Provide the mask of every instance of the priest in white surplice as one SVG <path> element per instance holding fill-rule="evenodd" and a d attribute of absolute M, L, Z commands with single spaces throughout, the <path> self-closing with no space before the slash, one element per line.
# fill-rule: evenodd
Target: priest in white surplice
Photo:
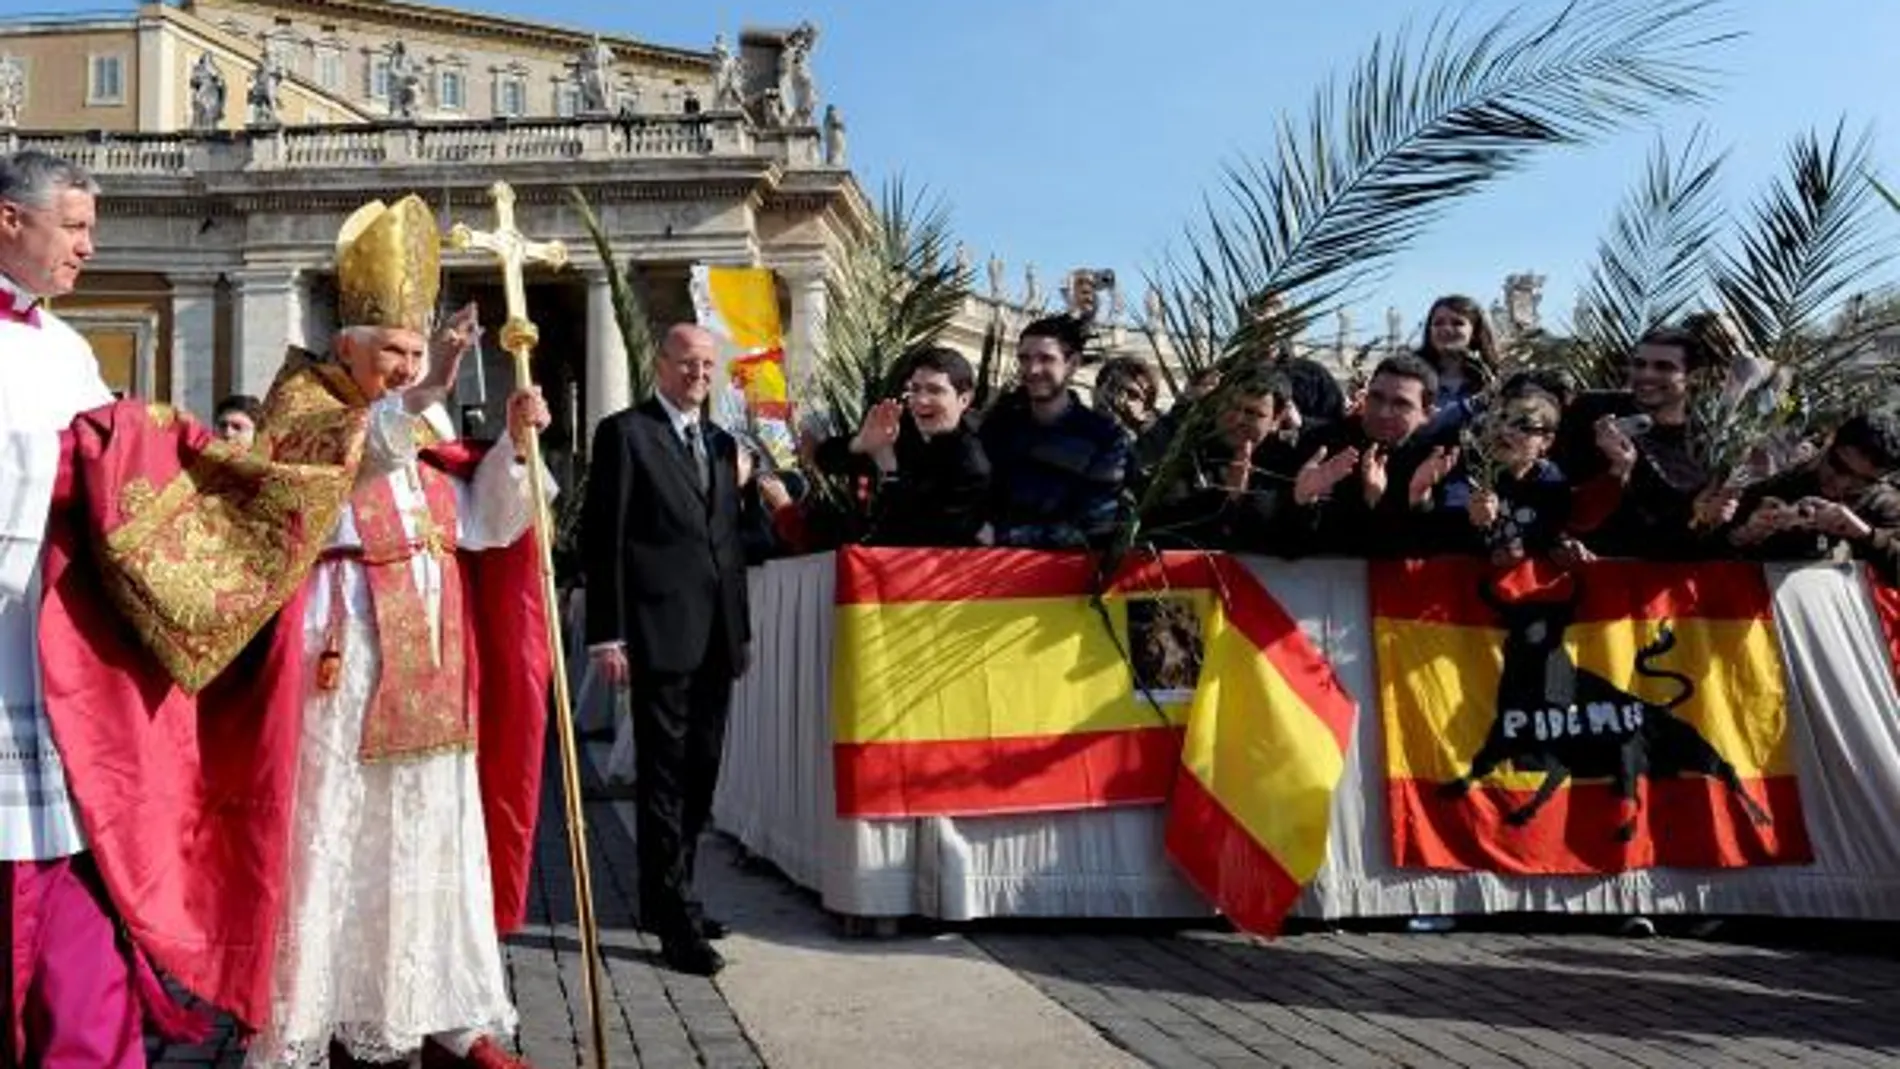
<path fill-rule="evenodd" d="M 88 343 L 43 303 L 71 292 L 91 252 L 97 186 L 81 168 L 38 151 L 0 157 L 0 928 L 13 972 L 4 1012 L 7 1063 L 51 1067 L 145 1066 L 134 964 L 116 937 L 116 915 L 97 875 L 45 712 L 37 638 L 43 547 L 60 459 L 60 434 L 77 413 L 113 402 Z"/>

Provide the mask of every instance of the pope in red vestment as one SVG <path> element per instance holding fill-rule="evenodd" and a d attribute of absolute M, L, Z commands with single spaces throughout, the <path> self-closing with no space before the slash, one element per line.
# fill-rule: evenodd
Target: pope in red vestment
<path fill-rule="evenodd" d="M 436 229 L 426 207 L 414 197 L 357 212 L 339 240 L 340 322 L 334 359 L 290 364 L 272 389 L 255 447 L 241 451 L 165 407 L 123 403 L 83 414 L 74 424 L 47 551 L 41 633 L 47 713 L 103 883 L 139 951 L 193 993 L 254 1029 L 251 1064 L 321 1064 L 333 1040 L 359 1059 L 401 1059 L 422 1049 L 429 1060 L 487 1066 L 514 1064 L 493 1039 L 516 1023 L 500 968 L 498 937 L 522 923 L 539 790 L 550 658 L 529 636 L 542 634 L 539 565 L 514 438 L 547 425 L 545 404 L 529 391 L 510 398 L 510 436 L 486 451 L 442 438 L 406 408 L 400 392 L 423 374 L 427 322 L 435 299 Z"/>

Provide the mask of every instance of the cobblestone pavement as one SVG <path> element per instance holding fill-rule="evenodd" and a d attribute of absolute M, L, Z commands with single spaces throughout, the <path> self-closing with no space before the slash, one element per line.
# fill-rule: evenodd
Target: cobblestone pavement
<path fill-rule="evenodd" d="M 1134 1056 L 1163 1069 L 1246 1066 L 1456 1069 L 1870 1067 L 1900 1065 L 1900 970 L 1894 928 L 1756 927 L 1731 939 L 1625 939 L 1585 929 L 1553 934 L 1556 921 L 1542 920 L 1539 934 L 1462 929 L 1444 934 L 1297 934 L 1271 944 L 1218 932 L 1126 924 L 994 923 L 961 930 L 966 939 Z M 634 843 L 608 802 L 588 805 L 592 864 L 607 972 L 608 1054 L 615 1069 L 751 1068 L 764 1066 L 756 1044 L 715 983 L 658 968 L 655 942 L 633 928 Z M 587 1018 L 580 986 L 572 884 L 555 770 L 548 770 L 529 927 L 505 945 L 507 973 L 522 1016 L 519 1049 L 542 1068 L 579 1066 Z M 775 875 L 730 867 L 730 849 L 707 850 L 708 879 L 777 881 L 789 923 L 818 931 L 831 923 L 809 894 L 789 888 Z M 152 1051 L 158 1069 L 241 1065 L 227 1024 L 211 1044 Z M 876 1052 L 890 1066 L 931 1065 L 929 1050 Z M 888 944 L 894 961 L 913 952 L 908 936 Z"/>
<path fill-rule="evenodd" d="M 609 1063 L 615 1069 L 761 1069 L 763 1062 L 714 982 L 679 974 L 658 965 L 658 941 L 634 928 L 635 845 L 608 801 L 587 804 L 590 864 L 606 975 L 604 997 Z M 550 762 L 546 774 L 526 928 L 504 943 L 504 964 L 521 1019 L 517 1050 L 543 1069 L 581 1065 L 583 1035 L 591 1035 L 581 978 L 573 877 L 568 857 L 558 769 Z M 212 1042 L 200 1047 L 148 1045 L 156 1069 L 239 1067 L 243 1062 L 228 1023 L 221 1023 Z M 599 786 L 590 767 L 583 766 L 591 788 Z"/>
<path fill-rule="evenodd" d="M 1333 934 L 1293 936 L 1271 944 L 1215 932 L 1151 935 L 1105 932 L 1032 935 L 1012 925 L 1010 931 L 976 935 L 980 946 L 1124 1048 L 1157 1067 L 1317 1066 L 1548 1069 L 1577 1066 L 1657 1069 L 1900 1066 L 1900 971 L 1892 927 L 1859 931 L 1888 948 L 1884 957 L 1836 949 L 1661 938 L 1633 939 L 1597 934 L 1520 934 L 1462 931 L 1445 934 Z"/>

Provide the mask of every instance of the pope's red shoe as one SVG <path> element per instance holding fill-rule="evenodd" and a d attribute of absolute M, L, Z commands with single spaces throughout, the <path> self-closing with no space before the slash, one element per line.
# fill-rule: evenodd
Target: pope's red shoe
<path fill-rule="evenodd" d="M 526 1060 L 509 1054 L 490 1036 L 483 1036 L 474 1044 L 465 1058 L 457 1058 L 446 1049 L 432 1041 L 425 1043 L 423 1051 L 423 1069 L 534 1069 L 534 1065 Z"/>
<path fill-rule="evenodd" d="M 535 1069 L 527 1060 L 509 1054 L 490 1037 L 484 1036 L 473 1045 L 465 1062 L 472 1069 Z"/>

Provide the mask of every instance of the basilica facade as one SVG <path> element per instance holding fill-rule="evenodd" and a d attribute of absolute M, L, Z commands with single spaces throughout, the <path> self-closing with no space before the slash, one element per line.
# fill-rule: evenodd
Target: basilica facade
<path fill-rule="evenodd" d="M 534 239 L 561 239 L 572 254 L 564 270 L 535 269 L 528 278 L 529 312 L 542 331 L 536 370 L 557 410 L 549 445 L 557 451 L 632 399 L 603 260 L 582 221 L 576 194 L 598 215 L 613 257 L 639 281 L 656 322 L 694 318 L 687 281 L 693 264 L 763 266 L 775 270 L 792 374 L 808 365 L 823 326 L 826 276 L 841 241 L 868 222 L 867 200 L 845 164 L 841 121 L 821 109 L 811 65 L 815 28 L 747 29 L 704 50 L 681 49 L 432 6 L 386 0 L 185 0 L 181 5 L 150 3 L 122 15 L 0 19 L 0 150 L 45 149 L 86 165 L 102 183 L 98 251 L 77 293 L 58 302 L 60 312 L 88 335 L 115 390 L 171 401 L 203 415 L 226 393 L 263 394 L 290 344 L 322 350 L 334 325 L 333 240 L 345 216 L 367 200 L 421 193 L 443 224 L 494 225 L 489 186 L 503 179 L 516 190 L 518 226 Z M 445 253 L 444 309 L 475 299 L 492 334 L 504 315 L 499 274 L 477 253 Z M 509 361 L 491 341 L 458 390 L 465 404 L 498 403 L 508 390 Z"/>

